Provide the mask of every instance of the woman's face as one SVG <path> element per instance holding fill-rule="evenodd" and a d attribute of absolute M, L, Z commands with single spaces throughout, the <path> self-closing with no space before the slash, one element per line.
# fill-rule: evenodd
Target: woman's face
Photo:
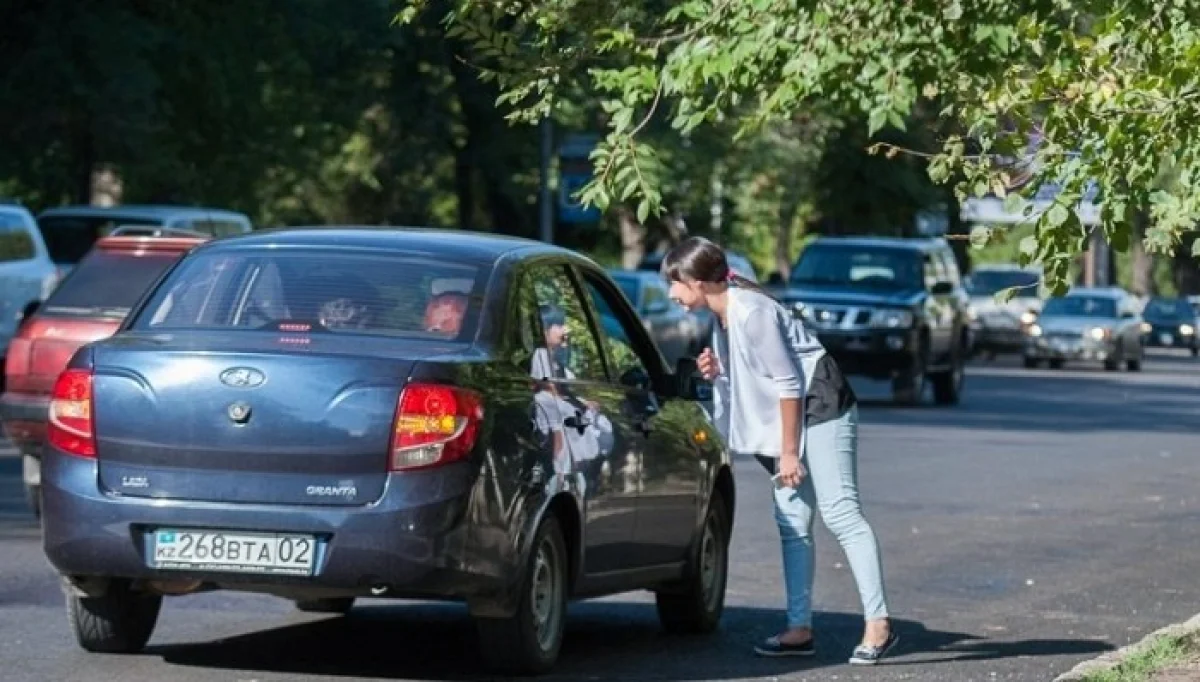
<path fill-rule="evenodd" d="M 702 282 L 680 282 L 676 281 L 671 283 L 668 292 L 671 299 L 689 311 L 700 309 L 707 307 Z"/>
<path fill-rule="evenodd" d="M 567 336 L 567 328 L 565 324 L 556 323 L 545 326 L 545 338 L 548 347 L 553 348 L 561 346 L 565 343 Z"/>

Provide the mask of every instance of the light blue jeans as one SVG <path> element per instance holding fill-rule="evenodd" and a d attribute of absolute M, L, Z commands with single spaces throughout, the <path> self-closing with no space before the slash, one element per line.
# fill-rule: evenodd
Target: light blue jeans
<path fill-rule="evenodd" d="M 815 509 L 819 509 L 823 521 L 842 546 L 858 587 L 865 620 L 888 617 L 880 553 L 876 537 L 861 511 L 857 481 L 857 440 L 858 410 L 856 405 L 840 418 L 810 427 L 807 438 L 807 451 L 803 462 L 808 472 L 798 489 L 786 488 L 774 489 L 774 511 L 781 538 L 785 585 L 787 596 L 787 620 L 790 628 L 812 627 L 812 590 L 814 578 L 814 548 L 811 534 Z M 760 462 L 773 474 L 777 471 L 777 459 L 759 457 Z"/>

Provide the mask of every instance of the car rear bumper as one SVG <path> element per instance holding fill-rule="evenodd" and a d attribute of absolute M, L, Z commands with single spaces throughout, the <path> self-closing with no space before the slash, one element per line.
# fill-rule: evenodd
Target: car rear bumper
<path fill-rule="evenodd" d="M 48 412 L 49 400 L 48 396 L 13 393 L 4 393 L 0 398 L 0 419 L 3 423 L 5 435 L 23 454 L 36 457 L 40 456 L 46 433 L 46 421 Z"/>
<path fill-rule="evenodd" d="M 43 463 L 44 548 L 50 563 L 64 575 L 168 581 L 195 580 L 214 585 L 282 594 L 311 587 L 364 595 L 433 598 L 488 598 L 502 594 L 512 573 L 507 543 L 474 538 L 468 510 L 474 479 L 467 466 L 392 476 L 382 498 L 370 505 L 350 507 L 322 506 L 277 506 L 137 498 L 108 494 L 97 488 L 97 462 L 48 450 Z M 315 563 L 312 576 L 245 574 L 219 571 L 161 570 L 149 566 L 150 536 L 157 528 L 300 533 L 316 536 Z"/>
<path fill-rule="evenodd" d="M 843 372 L 849 375 L 861 375 L 879 379 L 886 379 L 913 368 L 919 341 L 915 332 L 904 330 L 869 330 L 849 332 L 832 332 L 823 330 L 817 333 L 821 343 L 834 358 Z"/>

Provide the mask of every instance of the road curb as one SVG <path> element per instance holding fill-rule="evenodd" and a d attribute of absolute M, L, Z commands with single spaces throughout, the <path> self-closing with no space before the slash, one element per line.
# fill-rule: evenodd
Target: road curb
<path fill-rule="evenodd" d="M 1151 642 L 1160 637 L 1182 637 L 1193 633 L 1200 632 L 1200 613 L 1186 621 L 1164 627 L 1147 635 L 1137 642 L 1107 653 L 1097 658 L 1082 662 L 1069 671 L 1055 678 L 1053 682 L 1081 682 L 1087 675 L 1112 669 L 1130 657 L 1137 654 L 1150 646 Z"/>

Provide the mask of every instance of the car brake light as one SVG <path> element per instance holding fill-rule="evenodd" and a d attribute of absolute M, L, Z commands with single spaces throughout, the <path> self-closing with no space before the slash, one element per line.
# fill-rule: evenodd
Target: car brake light
<path fill-rule="evenodd" d="M 93 411 L 93 380 L 91 371 L 82 369 L 67 369 L 57 379 L 51 397 L 47 430 L 47 438 L 52 445 L 66 453 L 82 457 L 96 457 Z"/>
<path fill-rule="evenodd" d="M 8 348 L 5 359 L 5 373 L 10 383 L 13 377 L 22 377 L 29 373 L 29 369 L 32 346 L 30 339 L 17 336 L 12 339 Z"/>
<path fill-rule="evenodd" d="M 397 471 L 420 469 L 465 459 L 474 447 L 483 415 L 482 399 L 474 392 L 449 386 L 429 384 L 410 384 L 402 390 L 395 419 L 390 457 L 390 470 Z"/>

